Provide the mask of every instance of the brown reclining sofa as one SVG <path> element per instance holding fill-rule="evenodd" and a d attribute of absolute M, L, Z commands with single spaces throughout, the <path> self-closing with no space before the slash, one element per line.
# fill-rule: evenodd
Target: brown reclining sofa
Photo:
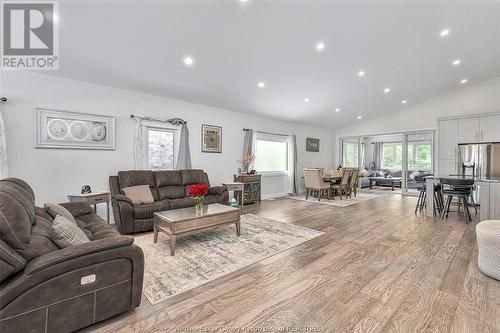
<path fill-rule="evenodd" d="M 17 332 L 71 332 L 93 324 L 134 308 L 140 304 L 143 281 L 144 259 L 142 249 L 132 244 L 134 240 L 131 236 L 122 236 L 102 218 L 95 214 L 89 205 L 82 203 L 70 203 L 62 204 L 75 217 L 77 224 L 89 238 L 90 242 L 59 249 L 51 239 L 50 232 L 53 219 L 43 208 L 36 207 L 34 193 L 28 184 L 20 179 L 10 178 L 0 180 L 0 332 L 4 333 Z M 95 281 L 87 280 L 81 278 L 95 276 Z"/>
<path fill-rule="evenodd" d="M 119 171 L 117 176 L 109 176 L 109 183 L 112 196 L 112 203 L 114 219 L 120 233 L 125 234 L 135 233 L 153 230 L 153 213 L 160 211 L 189 207 L 193 207 L 195 203 L 193 198 L 188 196 L 188 190 L 191 185 L 198 184 L 206 184 L 209 188 L 209 193 L 205 197 L 205 204 L 209 204 L 218 203 L 228 205 L 228 192 L 226 188 L 221 186 L 210 187 L 210 185 L 207 174 L 202 170 L 193 169 L 191 170 L 161 171 L 139 170 Z M 123 188 L 138 185 L 149 185 L 155 202 L 150 204 L 135 205 L 124 195 Z"/>

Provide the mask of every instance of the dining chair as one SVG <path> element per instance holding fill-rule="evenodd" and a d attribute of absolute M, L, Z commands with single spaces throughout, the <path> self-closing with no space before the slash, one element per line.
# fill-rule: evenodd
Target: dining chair
<path fill-rule="evenodd" d="M 359 168 L 351 168 L 350 171 L 351 173 L 350 177 L 348 193 L 351 198 L 353 193 L 356 198 L 357 194 L 357 189 L 359 174 Z"/>
<path fill-rule="evenodd" d="M 326 194 L 327 199 L 331 199 L 331 186 L 329 182 L 325 182 L 322 178 L 323 172 L 321 169 L 317 169 L 305 168 L 304 171 L 304 176 L 306 191 L 306 200 L 307 200 L 310 192 L 313 196 L 316 191 L 318 197 L 318 201 L 320 201 L 322 195 Z"/>
<path fill-rule="evenodd" d="M 339 184 L 335 184 L 331 185 L 332 190 L 338 194 L 341 200 L 342 200 L 342 194 L 343 192 L 347 200 L 348 195 L 350 178 L 352 171 L 352 169 L 344 168 L 342 170 L 342 177 Z"/>

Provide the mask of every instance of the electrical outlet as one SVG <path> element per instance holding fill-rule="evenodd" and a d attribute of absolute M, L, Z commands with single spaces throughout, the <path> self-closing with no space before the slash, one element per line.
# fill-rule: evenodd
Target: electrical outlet
<path fill-rule="evenodd" d="M 92 283 L 96 281 L 96 275 L 94 274 L 86 276 L 85 276 L 81 278 L 81 285 L 84 285 Z"/>

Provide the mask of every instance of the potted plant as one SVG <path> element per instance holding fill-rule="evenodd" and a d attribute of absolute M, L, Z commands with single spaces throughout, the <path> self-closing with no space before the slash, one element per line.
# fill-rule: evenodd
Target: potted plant
<path fill-rule="evenodd" d="M 202 213 L 203 212 L 204 204 L 204 196 L 208 194 L 208 186 L 205 184 L 196 184 L 190 186 L 188 192 L 190 196 L 194 197 L 195 201 L 196 212 L 198 213 Z"/>

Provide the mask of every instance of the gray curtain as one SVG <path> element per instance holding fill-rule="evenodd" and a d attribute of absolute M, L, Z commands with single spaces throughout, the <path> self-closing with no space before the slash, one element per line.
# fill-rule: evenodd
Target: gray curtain
<path fill-rule="evenodd" d="M 3 116 L 3 110 L 1 106 L 0 107 L 0 179 L 7 178 L 8 176 L 7 149 L 5 124 Z"/>
<path fill-rule="evenodd" d="M 381 151 L 382 146 L 382 142 L 373 142 L 373 161 L 375 164 L 375 169 L 380 169 L 381 161 L 381 155 L 382 149 Z"/>
<path fill-rule="evenodd" d="M 363 142 L 362 141 L 360 148 L 360 165 L 361 169 L 364 169 L 365 167 L 365 151 L 366 151 L 365 147 L 365 143 Z"/>
<path fill-rule="evenodd" d="M 175 168 L 179 170 L 188 169 L 192 168 L 189 143 L 189 133 L 186 121 L 180 118 L 176 118 L 166 119 L 147 116 L 142 117 L 131 115 L 131 118 L 136 119 L 134 152 L 134 165 L 136 169 L 147 169 L 144 145 L 143 131 L 142 129 L 143 121 L 160 122 L 169 123 L 177 126 L 181 126 L 179 149 Z"/>
<path fill-rule="evenodd" d="M 254 131 L 251 129 L 245 129 L 244 145 L 243 150 L 243 156 L 244 158 L 245 154 L 252 154 L 253 152 L 253 139 Z M 244 169 L 245 168 L 242 164 L 242 168 Z M 248 167 L 251 168 L 251 167 L 252 166 Z"/>
<path fill-rule="evenodd" d="M 299 189 L 299 185 L 298 176 L 299 175 L 298 166 L 297 159 L 298 161 L 297 154 L 297 150 L 296 135 L 291 135 L 290 138 L 290 146 L 291 158 L 289 162 L 289 168 L 290 188 L 289 193 L 294 194 L 298 193 Z"/>
<path fill-rule="evenodd" d="M 176 170 L 184 170 L 192 168 L 190 152 L 189 141 L 189 132 L 185 121 L 181 126 L 180 140 L 179 149 L 176 166 Z"/>

